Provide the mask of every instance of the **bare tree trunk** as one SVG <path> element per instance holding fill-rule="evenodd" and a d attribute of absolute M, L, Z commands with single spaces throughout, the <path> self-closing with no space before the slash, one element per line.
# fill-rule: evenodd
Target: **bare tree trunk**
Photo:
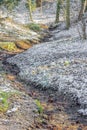
<path fill-rule="evenodd" d="M 84 4 L 83 13 L 86 11 L 87 11 L 87 0 L 85 0 Z"/>
<path fill-rule="evenodd" d="M 81 19 L 82 25 L 82 34 L 83 32 L 82 36 L 83 34 L 83 39 L 86 39 L 86 25 L 85 20 L 82 16 L 82 21 Z"/>
<path fill-rule="evenodd" d="M 36 5 L 37 7 L 41 7 L 42 0 L 36 0 Z"/>
<path fill-rule="evenodd" d="M 85 15 L 84 15 L 87 9 L 87 0 L 81 0 L 81 8 L 79 14 L 78 20 L 81 20 L 82 26 L 82 35 L 83 39 L 86 39 L 86 24 L 85 19 L 86 19 Z"/>
<path fill-rule="evenodd" d="M 81 0 L 81 8 L 79 13 L 78 20 L 81 20 L 81 18 L 84 13 L 87 9 L 87 0 Z"/>
<path fill-rule="evenodd" d="M 30 20 L 33 21 L 32 14 L 31 2 L 31 0 L 28 0 L 29 8 L 29 10 Z"/>
<path fill-rule="evenodd" d="M 41 1 L 41 15 L 43 13 L 42 8 L 42 0 Z"/>
<path fill-rule="evenodd" d="M 66 28 L 69 29 L 70 25 L 70 0 L 66 0 Z"/>
<path fill-rule="evenodd" d="M 58 23 L 59 21 L 60 10 L 61 0 L 57 0 L 57 5 L 56 14 L 56 18 L 55 22 Z"/>

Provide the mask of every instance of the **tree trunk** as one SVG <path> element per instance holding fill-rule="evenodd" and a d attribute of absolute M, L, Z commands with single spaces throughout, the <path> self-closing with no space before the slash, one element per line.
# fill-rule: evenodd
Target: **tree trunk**
<path fill-rule="evenodd" d="M 83 13 L 87 11 L 87 0 L 85 0 L 84 4 Z"/>
<path fill-rule="evenodd" d="M 78 20 L 81 20 L 81 18 L 85 11 L 86 13 L 87 9 L 87 0 L 81 0 L 81 8 L 79 13 Z"/>
<path fill-rule="evenodd" d="M 37 7 L 41 7 L 42 0 L 36 0 L 36 5 Z"/>
<path fill-rule="evenodd" d="M 32 14 L 31 2 L 31 0 L 28 0 L 29 8 L 29 10 L 30 20 L 33 21 Z"/>
<path fill-rule="evenodd" d="M 58 23 L 59 21 L 60 9 L 61 4 L 61 0 L 57 0 L 57 5 L 56 14 L 56 18 L 55 22 Z"/>
<path fill-rule="evenodd" d="M 66 28 L 69 29 L 70 25 L 70 0 L 66 0 Z"/>
<path fill-rule="evenodd" d="M 85 19 L 83 17 L 81 20 L 82 23 L 82 27 L 83 39 L 86 39 L 86 26 Z"/>
<path fill-rule="evenodd" d="M 84 4 L 84 0 L 81 0 L 81 8 L 79 13 L 78 20 L 81 20 L 82 15 L 83 15 Z"/>

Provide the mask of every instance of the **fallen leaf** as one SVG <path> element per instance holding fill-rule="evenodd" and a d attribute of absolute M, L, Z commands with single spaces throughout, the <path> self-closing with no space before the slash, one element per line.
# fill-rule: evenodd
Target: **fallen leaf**
<path fill-rule="evenodd" d="M 16 77 L 12 75 L 8 74 L 7 76 L 6 74 L 7 79 L 12 80 L 10 81 L 14 81 Z"/>

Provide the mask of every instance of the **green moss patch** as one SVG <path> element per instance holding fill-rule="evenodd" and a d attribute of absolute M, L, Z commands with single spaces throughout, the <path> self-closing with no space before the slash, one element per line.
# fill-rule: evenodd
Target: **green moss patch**
<path fill-rule="evenodd" d="M 14 51 L 16 48 L 16 46 L 14 42 L 0 42 L 0 48 L 8 51 Z"/>
<path fill-rule="evenodd" d="M 33 23 L 31 23 L 25 26 L 36 32 L 39 31 L 41 31 L 41 26 L 39 24 Z"/>

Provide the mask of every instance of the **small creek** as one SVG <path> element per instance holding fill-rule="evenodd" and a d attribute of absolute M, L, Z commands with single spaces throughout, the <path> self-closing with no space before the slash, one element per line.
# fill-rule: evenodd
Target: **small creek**
<path fill-rule="evenodd" d="M 66 99 L 63 97 L 64 96 L 55 92 L 54 93 L 51 91 L 41 91 L 31 86 L 24 85 L 25 87 L 25 91 L 29 94 L 33 92 L 39 94 L 38 99 L 42 102 L 49 105 L 50 106 L 51 104 L 52 110 L 53 111 L 50 111 L 48 110 L 50 114 L 54 115 L 55 116 L 54 121 L 55 119 L 55 124 L 57 124 L 61 127 L 64 128 L 68 126 L 68 128 L 72 128 L 72 130 L 85 130 L 85 129 L 87 125 L 87 121 L 86 117 L 83 116 L 78 114 L 77 112 L 76 114 L 76 110 L 79 106 L 78 102 L 74 103 L 75 102 L 71 103 L 72 101 L 72 99 L 71 101 L 67 95 Z M 8 73 L 8 74 L 10 73 L 16 76 L 19 72 L 19 70 L 17 66 L 15 65 L 11 66 L 13 65 L 7 64 L 6 59 L 10 57 L 14 56 L 14 54 L 12 55 L 6 54 L 2 51 L 0 54 L 0 71 L 1 75 L 4 71 L 4 73 Z M 46 38 L 42 40 L 45 41 L 49 41 L 50 38 L 53 39 L 50 37 L 51 38 L 47 37 Z M 35 96 L 32 97 L 35 98 L 36 98 L 36 94 Z M 21 80 L 18 81 L 21 82 Z M 60 124 L 61 122 L 62 126 Z M 47 111 L 46 112 L 47 114 Z M 61 117 L 58 117 L 59 116 Z"/>

